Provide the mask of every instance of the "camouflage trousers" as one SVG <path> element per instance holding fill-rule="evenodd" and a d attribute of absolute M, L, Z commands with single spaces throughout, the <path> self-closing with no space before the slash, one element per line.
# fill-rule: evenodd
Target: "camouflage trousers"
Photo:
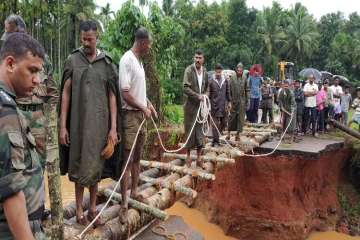
<path fill-rule="evenodd" d="M 41 165 L 44 171 L 45 168 L 47 155 L 46 147 L 47 149 L 47 120 L 42 110 L 37 110 L 39 111 L 32 112 L 32 118 L 29 126 L 31 132 L 35 139 L 36 143 L 36 149 L 39 155 Z"/>
<path fill-rule="evenodd" d="M 36 240 L 46 240 L 47 238 L 44 232 L 41 224 L 41 220 L 35 220 L 33 221 L 29 221 L 30 227 L 33 234 Z"/>
<path fill-rule="evenodd" d="M 41 225 L 41 220 L 36 220 L 32 221 L 29 221 L 30 227 L 35 239 L 38 240 L 45 240 L 47 239 L 45 234 Z M 12 240 L 14 239 L 7 224 L 5 223 L 0 223 L 0 239 L 3 240 Z"/>

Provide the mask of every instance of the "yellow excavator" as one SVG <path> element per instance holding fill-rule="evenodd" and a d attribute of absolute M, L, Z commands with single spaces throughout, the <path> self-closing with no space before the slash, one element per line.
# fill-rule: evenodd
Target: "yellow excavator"
<path fill-rule="evenodd" d="M 291 62 L 281 61 L 278 64 L 278 76 L 277 80 L 280 82 L 281 82 L 287 79 L 294 80 L 294 63 Z"/>

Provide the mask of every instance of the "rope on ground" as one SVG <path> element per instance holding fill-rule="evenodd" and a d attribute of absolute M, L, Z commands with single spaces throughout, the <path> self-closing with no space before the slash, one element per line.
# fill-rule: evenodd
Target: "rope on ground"
<path fill-rule="evenodd" d="M 165 147 L 161 138 L 159 130 L 156 123 L 151 116 L 152 122 L 157 132 L 158 137 L 161 146 L 164 151 L 170 153 L 174 153 L 183 150 L 186 146 L 191 136 L 196 124 L 202 124 L 202 130 L 204 135 L 208 135 L 207 134 L 210 128 L 209 129 L 210 122 L 209 124 L 209 119 L 213 124 L 220 136 L 222 134 L 217 127 L 211 115 L 211 105 L 209 97 L 206 95 L 202 95 L 204 99 L 200 103 L 195 120 L 185 142 L 182 147 L 174 150 L 170 150 Z M 243 154 L 243 156 L 254 157 L 263 157 L 271 155 L 278 149 L 289 128 L 291 125 L 294 115 L 294 111 L 291 111 L 291 117 L 289 123 L 282 134 L 279 141 L 275 147 L 271 152 L 264 154 Z M 232 148 L 238 150 L 236 147 L 234 147 L 225 139 L 226 144 Z"/>
<path fill-rule="evenodd" d="M 271 152 L 263 154 L 245 154 L 244 152 L 243 156 L 254 157 L 265 157 L 273 154 L 279 147 L 288 130 L 288 129 L 291 125 L 294 115 L 294 111 L 292 111 L 290 116 L 290 120 L 287 126 L 281 136 L 280 139 L 275 147 Z M 221 133 L 217 127 L 211 115 L 210 114 L 210 118 L 213 124 L 213 125 L 216 129 L 220 136 L 221 134 Z M 237 148 L 232 146 L 229 142 L 225 139 L 226 144 L 230 146 L 232 149 L 236 149 L 237 151 Z"/>
<path fill-rule="evenodd" d="M 107 201 L 93 220 L 93 221 L 89 223 L 89 224 L 77 237 L 78 239 L 82 239 L 83 235 L 91 228 L 96 221 L 101 215 L 112 199 L 112 198 L 116 191 L 124 175 L 126 170 L 129 163 L 135 147 L 135 143 L 137 142 L 137 139 L 141 129 L 143 126 L 146 120 L 145 118 L 140 125 L 137 131 L 131 150 L 127 160 L 124 168 L 121 174 L 119 179 L 115 185 Z"/>
<path fill-rule="evenodd" d="M 152 228 L 152 232 L 157 235 L 161 236 L 168 240 L 178 240 L 177 237 L 178 236 L 182 237 L 184 240 L 188 240 L 188 238 L 184 233 L 178 232 L 177 232 L 173 234 L 168 233 L 166 227 L 162 225 L 156 225 L 156 226 Z"/>

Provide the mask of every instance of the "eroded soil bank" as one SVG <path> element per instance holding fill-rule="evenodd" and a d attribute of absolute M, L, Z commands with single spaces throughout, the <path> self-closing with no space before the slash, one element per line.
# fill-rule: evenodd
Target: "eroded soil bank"
<path fill-rule="evenodd" d="M 269 240 L 303 240 L 313 231 L 323 231 L 334 230 L 340 213 L 340 208 L 337 196 L 337 189 L 342 176 L 342 169 L 350 154 L 350 150 L 345 147 L 324 152 L 318 159 L 309 158 L 305 155 L 288 154 L 284 155 L 278 154 L 260 158 L 243 157 L 236 161 L 235 165 L 226 167 L 216 173 L 216 182 L 201 184 L 198 198 L 194 206 L 206 214 L 209 220 L 221 226 L 228 235 L 244 240 L 264 239 Z"/>

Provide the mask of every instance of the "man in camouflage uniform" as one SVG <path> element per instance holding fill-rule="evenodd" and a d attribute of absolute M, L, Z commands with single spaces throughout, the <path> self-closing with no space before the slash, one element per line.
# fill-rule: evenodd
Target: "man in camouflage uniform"
<path fill-rule="evenodd" d="M 42 167 L 45 169 L 46 157 L 47 128 L 48 122 L 45 116 L 45 103 L 49 105 L 47 109 L 55 109 L 55 105 L 57 102 L 58 96 L 56 87 L 52 77 L 52 66 L 49 58 L 46 54 L 45 57 L 43 67 L 40 76 L 41 83 L 34 89 L 32 96 L 23 97 L 15 99 L 19 108 L 24 111 L 31 113 L 29 116 L 31 120 L 29 124 L 31 131 L 35 138 L 36 144 L 36 149 L 39 153 Z M 20 15 L 10 15 L 5 21 L 5 32 L 1 39 L 4 40 L 13 32 L 25 32 L 25 23 Z"/>
<path fill-rule="evenodd" d="M 21 33 L 14 33 L 5 40 L 0 51 L 0 239 L 5 240 L 16 239 L 39 240 L 46 239 L 41 227 L 41 218 L 44 208 L 44 190 L 43 171 L 41 167 L 39 157 L 35 148 L 35 140 L 29 129 L 26 114 L 17 107 L 15 100 L 16 96 L 27 96 L 31 95 L 34 87 L 40 83 L 39 72 L 41 71 L 44 57 L 44 49 L 36 40 L 32 39 L 29 35 Z"/>

